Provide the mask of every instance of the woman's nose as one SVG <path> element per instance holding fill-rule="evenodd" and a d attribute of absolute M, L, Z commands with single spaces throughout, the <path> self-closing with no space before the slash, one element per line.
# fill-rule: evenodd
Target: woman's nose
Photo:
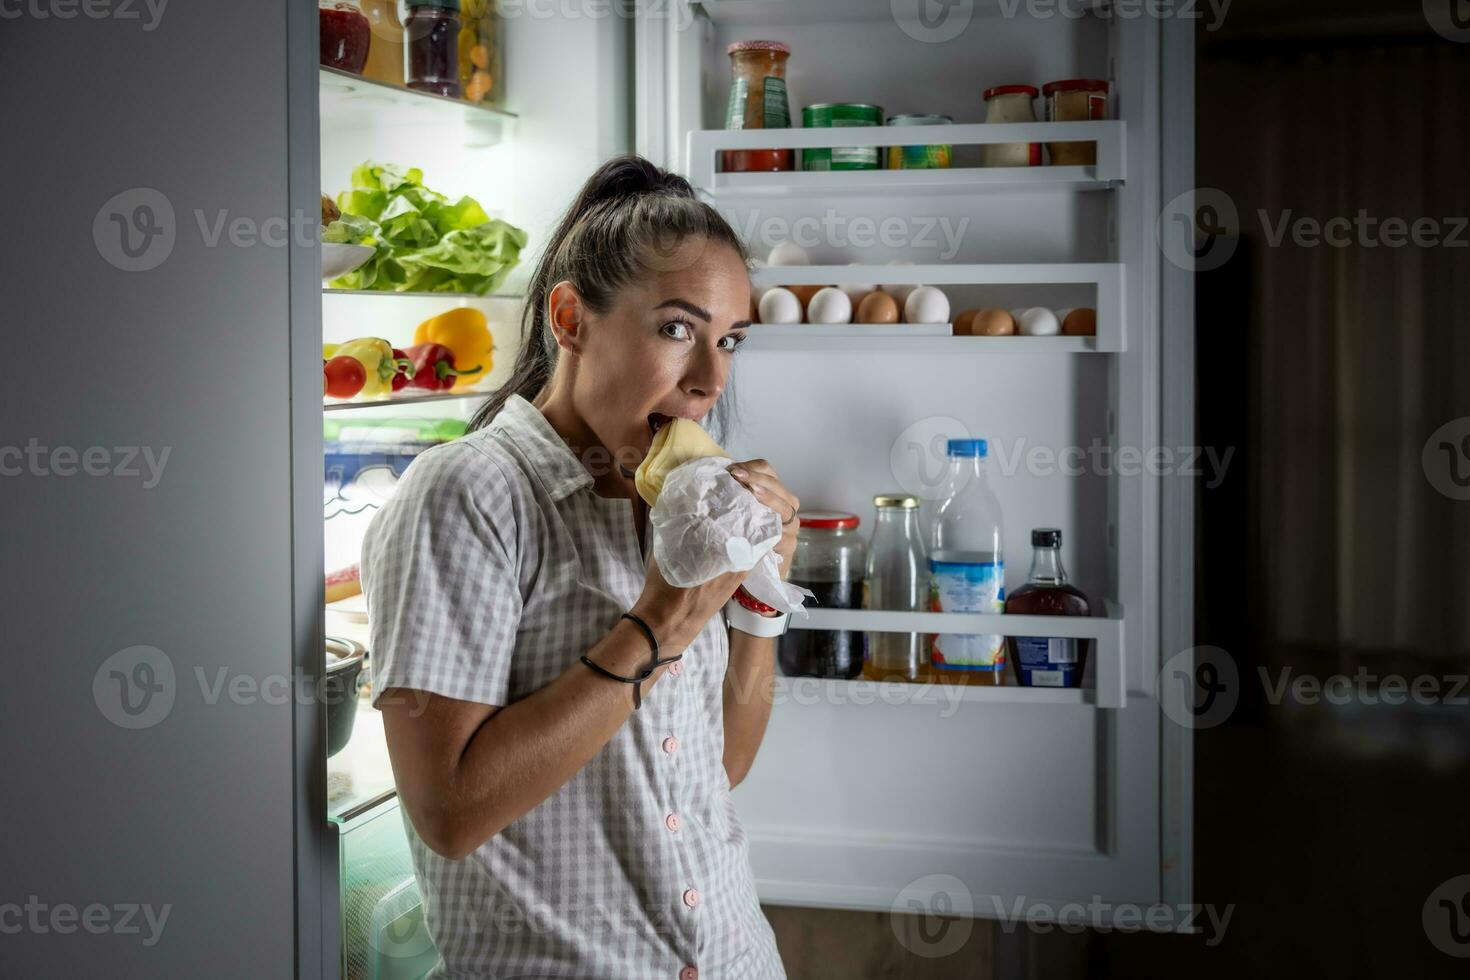
<path fill-rule="evenodd" d="M 689 364 L 681 386 L 688 396 L 698 398 L 717 399 L 722 391 L 726 381 L 727 363 L 721 360 L 718 352 L 703 347 L 700 352 L 696 353 Z"/>

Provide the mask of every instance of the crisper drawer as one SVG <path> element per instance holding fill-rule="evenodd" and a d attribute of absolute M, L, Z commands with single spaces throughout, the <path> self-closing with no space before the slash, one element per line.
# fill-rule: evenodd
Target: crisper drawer
<path fill-rule="evenodd" d="M 340 837 L 342 976 L 346 980 L 420 980 L 440 961 L 424 920 L 421 896 L 415 878 L 399 801 L 390 798 L 369 811 L 337 825 Z"/>

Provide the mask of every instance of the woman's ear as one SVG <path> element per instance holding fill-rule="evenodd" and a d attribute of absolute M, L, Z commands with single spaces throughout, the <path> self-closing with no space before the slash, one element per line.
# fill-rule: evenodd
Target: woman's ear
<path fill-rule="evenodd" d="M 582 342 L 581 330 L 584 320 L 585 307 L 574 285 L 566 280 L 557 283 L 550 291 L 547 300 L 547 322 L 559 347 L 564 351 L 573 354 L 580 354 Z"/>

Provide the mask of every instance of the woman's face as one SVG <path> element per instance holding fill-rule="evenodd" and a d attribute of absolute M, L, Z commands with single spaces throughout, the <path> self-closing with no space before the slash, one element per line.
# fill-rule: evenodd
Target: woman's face
<path fill-rule="evenodd" d="M 599 315 L 582 307 L 581 347 L 573 393 L 575 407 L 616 462 L 632 469 L 646 454 L 657 426 L 676 416 L 700 421 L 711 409 L 725 387 L 736 351 L 750 324 L 751 292 L 747 269 L 738 254 L 726 245 L 699 238 L 684 241 L 671 255 L 658 257 L 658 269 L 620 291 L 611 309 Z"/>

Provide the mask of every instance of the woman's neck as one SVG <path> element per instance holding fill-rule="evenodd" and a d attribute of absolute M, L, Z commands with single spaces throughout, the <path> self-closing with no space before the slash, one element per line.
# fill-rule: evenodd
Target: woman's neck
<path fill-rule="evenodd" d="M 594 479 L 593 489 L 598 496 L 612 499 L 625 498 L 639 499 L 634 478 L 630 471 L 625 477 L 622 468 L 567 399 L 560 398 L 554 390 L 548 389 L 532 403 L 543 415 Z M 606 466 L 588 467 L 588 459 L 609 460 Z M 594 448 L 602 451 L 593 454 Z"/>

